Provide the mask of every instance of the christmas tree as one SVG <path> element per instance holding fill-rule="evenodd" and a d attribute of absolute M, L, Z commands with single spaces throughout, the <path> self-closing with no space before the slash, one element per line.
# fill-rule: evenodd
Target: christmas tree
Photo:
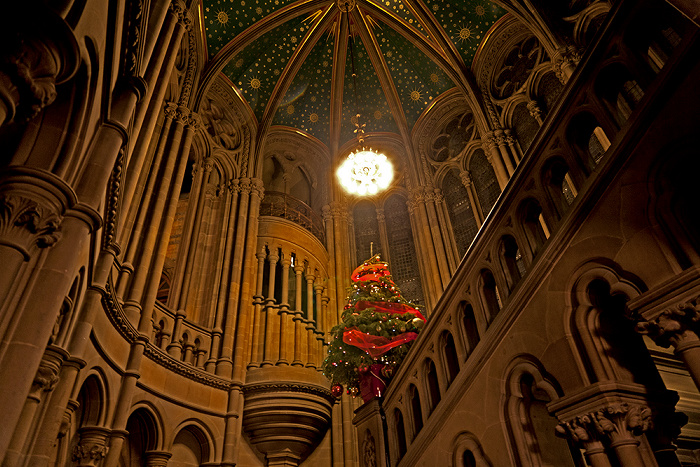
<path fill-rule="evenodd" d="M 417 308 L 403 297 L 392 279 L 386 262 L 381 261 L 379 255 L 375 255 L 355 269 L 351 277 L 353 284 L 348 290 L 348 297 L 342 313 L 341 322 L 331 330 L 332 339 L 329 346 L 328 354 L 323 364 L 324 375 L 331 381 L 333 394 L 338 397 L 342 394 L 343 384 L 351 395 L 361 394 L 365 400 L 382 395 L 384 386 L 407 353 L 411 342 L 416 338 L 426 319 Z"/>

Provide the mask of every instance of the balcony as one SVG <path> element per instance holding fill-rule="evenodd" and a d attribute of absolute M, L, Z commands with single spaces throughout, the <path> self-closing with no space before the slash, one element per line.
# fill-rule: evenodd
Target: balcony
<path fill-rule="evenodd" d="M 300 200 L 282 192 L 266 191 L 265 195 L 260 207 L 260 216 L 269 216 L 280 217 L 291 221 L 299 225 L 309 231 L 315 236 L 325 245 L 325 232 L 322 218 L 309 206 Z"/>

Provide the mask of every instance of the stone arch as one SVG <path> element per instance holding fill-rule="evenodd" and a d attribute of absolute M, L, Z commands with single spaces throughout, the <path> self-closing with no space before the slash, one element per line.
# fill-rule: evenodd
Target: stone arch
<path fill-rule="evenodd" d="M 530 467 L 553 465 L 560 467 L 576 465 L 569 449 L 561 449 L 568 444 L 563 440 L 555 436 L 555 428 L 558 423 L 557 419 L 548 413 L 546 404 L 559 398 L 563 393 L 555 379 L 547 373 L 541 363 L 531 355 L 523 354 L 515 357 L 506 368 L 504 375 L 503 395 L 504 427 L 511 451 L 513 465 Z"/>
<path fill-rule="evenodd" d="M 452 442 L 452 465 L 449 467 L 491 467 L 492 465 L 490 461 L 484 452 L 478 439 L 475 435 L 470 432 L 466 431 L 458 434 Z M 466 460 L 471 453 L 472 465 L 468 464 Z"/>
<path fill-rule="evenodd" d="M 120 465 L 127 467 L 145 465 L 148 457 L 152 453 L 162 451 L 163 437 L 163 426 L 161 417 L 158 414 L 149 404 L 142 403 L 137 404 L 127 420 L 126 429 L 128 433 L 125 438 L 119 458 L 120 460 Z"/>
<path fill-rule="evenodd" d="M 567 311 L 564 315 L 566 329 L 573 337 L 574 353 L 579 356 L 582 376 L 588 384 L 600 381 L 611 380 L 642 384 L 648 387 L 663 388 L 663 383 L 651 359 L 641 336 L 635 332 L 633 323 L 625 317 L 626 301 L 641 294 L 646 288 L 641 280 L 622 270 L 617 264 L 605 259 L 599 259 L 587 262 L 575 272 L 567 288 L 570 292 L 567 305 Z"/>
<path fill-rule="evenodd" d="M 174 467 L 193 467 L 210 462 L 214 459 L 214 451 L 211 433 L 203 426 L 199 423 L 190 419 L 176 428 L 171 447 L 169 450 L 173 455 L 167 464 Z"/>

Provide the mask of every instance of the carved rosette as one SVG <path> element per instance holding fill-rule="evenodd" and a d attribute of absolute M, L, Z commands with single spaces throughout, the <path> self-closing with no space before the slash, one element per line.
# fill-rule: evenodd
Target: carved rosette
<path fill-rule="evenodd" d="M 29 260 L 31 251 L 34 246 L 41 248 L 51 247 L 61 238 L 60 227 L 62 217 L 52 208 L 26 197 L 2 193 L 0 197 L 0 243 L 16 249 L 24 256 L 25 260 Z"/>

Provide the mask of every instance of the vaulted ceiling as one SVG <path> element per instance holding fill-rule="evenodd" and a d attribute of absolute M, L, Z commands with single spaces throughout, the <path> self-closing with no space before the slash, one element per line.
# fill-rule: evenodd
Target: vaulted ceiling
<path fill-rule="evenodd" d="M 222 73 L 250 108 L 259 125 L 259 133 L 265 134 L 272 125 L 285 125 L 312 135 L 334 151 L 355 137 L 352 117 L 359 112 L 367 133 L 392 132 L 407 138 L 420 115 L 442 93 L 469 79 L 464 77 L 480 44 L 493 24 L 506 12 L 488 0 L 383 0 L 200 0 L 200 22 L 207 50 L 208 63 L 205 72 L 205 82 Z M 352 76 L 353 62 L 356 73 L 357 91 Z"/>

